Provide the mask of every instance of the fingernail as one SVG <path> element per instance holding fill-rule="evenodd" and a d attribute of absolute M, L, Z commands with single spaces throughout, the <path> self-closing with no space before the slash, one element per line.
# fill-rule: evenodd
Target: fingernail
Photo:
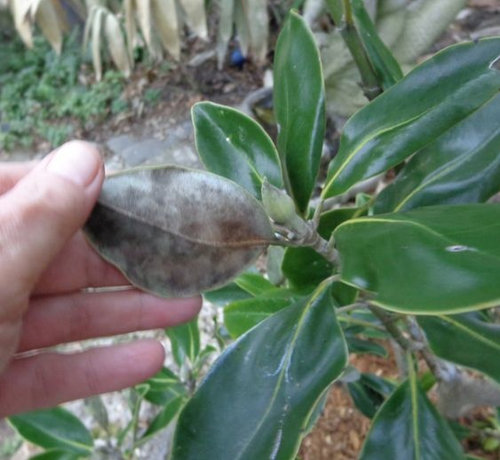
<path fill-rule="evenodd" d="M 89 185 L 95 178 L 100 167 L 100 162 L 99 155 L 95 149 L 90 145 L 84 142 L 78 141 L 73 141 L 65 144 L 55 151 L 47 166 L 49 172 L 68 179 L 78 185 L 85 186 Z"/>

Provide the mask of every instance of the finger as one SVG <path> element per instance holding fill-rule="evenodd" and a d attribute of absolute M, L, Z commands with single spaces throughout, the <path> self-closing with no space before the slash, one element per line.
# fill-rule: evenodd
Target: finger
<path fill-rule="evenodd" d="M 104 177 L 102 161 L 96 149 L 89 144 L 74 141 L 66 144 L 36 166 L 11 189 L 0 197 L 0 290 L 4 301 L 0 310 L 0 319 L 7 320 L 18 314 L 19 306 L 24 304 L 37 279 L 67 241 L 85 221 L 97 197 Z"/>
<path fill-rule="evenodd" d="M 23 320 L 23 330 L 18 351 L 30 350 L 84 339 L 114 335 L 135 331 L 169 327 L 191 320 L 201 309 L 201 297 L 181 299 L 163 299 L 135 290 L 126 291 L 98 293 L 80 293 L 62 296 L 40 298 L 33 301 Z"/>
<path fill-rule="evenodd" d="M 33 161 L 31 162 L 16 162 L 2 163 L 0 170 L 0 194 L 4 193 L 10 189 L 22 178 L 27 174 L 36 166 L 37 162 Z"/>
<path fill-rule="evenodd" d="M 100 287 L 130 285 L 130 283 L 120 271 L 100 257 L 87 241 L 82 232 L 78 231 L 69 241 L 40 277 L 33 291 L 34 294 L 53 294 L 73 292 L 84 288 L 93 287 Z"/>
<path fill-rule="evenodd" d="M 74 354 L 46 353 L 30 357 L 13 360 L 8 368 L 0 377 L 0 418 L 5 416 L 41 408 L 52 407 L 63 402 L 130 387 L 149 378 L 161 369 L 164 359 L 164 349 L 158 341 L 147 340 L 128 344 L 94 349 Z"/>

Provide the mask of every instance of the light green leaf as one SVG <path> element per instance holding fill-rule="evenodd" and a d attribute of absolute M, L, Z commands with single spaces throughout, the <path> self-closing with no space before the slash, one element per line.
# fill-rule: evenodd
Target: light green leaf
<path fill-rule="evenodd" d="M 499 281 L 500 265 L 500 204 L 478 204 L 474 205 L 438 206 L 422 208 L 405 213 L 390 214 L 351 220 L 338 227 L 334 234 L 341 261 L 341 277 L 344 282 L 376 294 L 372 302 L 384 308 L 404 313 L 425 314 L 439 314 L 463 312 L 495 306 L 500 303 L 500 285 Z"/>
<path fill-rule="evenodd" d="M 170 340 L 172 348 L 172 352 L 177 365 L 182 366 L 186 358 L 193 364 L 195 361 L 200 351 L 200 334 L 198 326 L 198 318 L 186 323 L 166 329 L 166 334 Z"/>
<path fill-rule="evenodd" d="M 276 117 L 279 127 L 278 139 L 277 143 L 282 162 L 287 172 L 287 188 L 301 213 L 305 214 L 316 181 L 322 149 L 325 127 L 325 110 L 323 78 L 319 53 L 313 35 L 301 17 L 292 11 L 289 15 L 279 36 L 276 46 L 274 65 L 274 104 Z"/>
<path fill-rule="evenodd" d="M 202 102 L 194 105 L 192 109 L 192 118 L 195 131 L 195 140 L 198 153 L 205 166 L 211 171 L 234 181 L 246 189 L 256 197 L 260 199 L 260 192 L 264 176 L 271 183 L 279 188 L 283 186 L 279 157 L 276 148 L 267 134 L 257 122 L 238 110 L 228 107 L 208 102 Z"/>
<path fill-rule="evenodd" d="M 185 387 L 176 375 L 167 368 L 164 368 L 154 376 L 145 382 L 147 386 L 147 390 L 144 394 L 144 399 L 153 404 L 160 405 L 166 405 L 171 401 L 180 397 L 184 397 L 187 393 Z"/>
<path fill-rule="evenodd" d="M 436 355 L 446 360 L 478 370 L 493 378 L 500 384 L 500 363 L 499 359 L 500 351 L 500 325 L 486 322 L 478 314 L 470 313 L 460 315 L 431 317 L 423 316 L 418 318 L 419 324 L 424 330 L 432 350 Z"/>
<path fill-rule="evenodd" d="M 60 449 L 50 449 L 36 455 L 31 456 L 29 460 L 78 460 L 82 458 L 79 454 Z"/>
<path fill-rule="evenodd" d="M 238 337 L 262 321 L 278 311 L 290 305 L 293 299 L 293 295 L 290 291 L 283 289 L 275 288 L 274 290 L 257 296 L 250 299 L 236 301 L 228 305 L 224 310 L 224 323 L 231 337 L 236 338 Z"/>
<path fill-rule="evenodd" d="M 496 95 L 467 118 L 460 122 L 414 156 L 399 174 L 395 181 L 382 191 L 375 201 L 375 213 L 406 210 L 418 207 L 439 204 L 471 203 L 484 201 L 500 190 L 500 122 L 500 95 Z"/>
<path fill-rule="evenodd" d="M 173 460 L 199 459 L 201 454 L 205 460 L 250 460 L 270 458 L 293 458 L 299 447 L 302 433 L 307 426 L 317 402 L 331 382 L 339 375 L 346 364 L 347 354 L 341 330 L 336 320 L 329 285 L 323 282 L 312 296 L 278 312 L 242 336 L 223 353 L 180 415 L 174 440 Z"/>
<path fill-rule="evenodd" d="M 234 280 L 235 284 L 245 291 L 254 296 L 262 294 L 268 291 L 276 289 L 276 288 L 271 282 L 261 275 L 257 273 L 243 273 Z"/>
<path fill-rule="evenodd" d="M 71 452 L 83 456 L 88 456 L 92 453 L 93 445 L 93 440 L 91 435 L 80 420 L 70 412 L 60 407 L 55 408 L 40 410 L 10 417 L 9 420 L 22 437 L 31 442 L 42 447 L 50 449 L 52 448 Z"/>
<path fill-rule="evenodd" d="M 185 397 L 179 397 L 171 400 L 166 404 L 151 422 L 142 436 L 140 442 L 141 443 L 146 441 L 158 432 L 170 424 L 178 414 L 182 408 L 185 402 Z"/>
<path fill-rule="evenodd" d="M 468 117 L 498 94 L 500 87 L 500 38 L 488 38 L 475 43 L 464 43 L 447 48 L 426 61 L 352 117 L 345 126 L 341 139 L 339 152 L 330 165 L 326 184 L 323 193 L 324 197 L 340 194 L 356 183 L 386 170 L 396 165 Z"/>
<path fill-rule="evenodd" d="M 462 449 L 446 421 L 442 418 L 419 386 L 415 375 L 411 375 L 409 380 L 402 383 L 382 406 L 374 419 L 361 453 L 359 460 L 401 459 L 426 460 L 465 460 Z"/>

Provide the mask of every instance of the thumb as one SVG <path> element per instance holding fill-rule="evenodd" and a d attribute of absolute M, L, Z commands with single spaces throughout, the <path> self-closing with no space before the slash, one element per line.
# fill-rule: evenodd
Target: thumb
<path fill-rule="evenodd" d="M 90 144 L 79 141 L 73 141 L 63 145 L 47 157 L 5 194 L 0 197 L 0 294 L 4 300 L 8 299 L 14 304 L 26 299 L 37 280 L 48 265 L 69 239 L 85 222 L 98 196 L 104 176 L 102 161 L 96 148 Z"/>

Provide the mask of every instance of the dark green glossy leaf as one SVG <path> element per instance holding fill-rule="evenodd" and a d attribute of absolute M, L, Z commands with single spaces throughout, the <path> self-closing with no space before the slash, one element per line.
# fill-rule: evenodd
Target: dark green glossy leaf
<path fill-rule="evenodd" d="M 360 456 L 360 460 L 401 459 L 426 460 L 463 460 L 465 457 L 462 451 L 461 447 L 447 423 L 438 413 L 423 391 L 419 387 L 414 376 L 399 386 L 382 406 L 376 415 Z"/>
<path fill-rule="evenodd" d="M 351 220 L 338 227 L 334 234 L 341 260 L 341 272 L 342 280 L 359 288 L 376 293 L 373 303 L 388 309 L 404 313 L 425 314 L 457 313 L 485 308 L 500 304 L 500 285 L 499 281 L 500 263 L 500 204 L 478 204 L 474 205 L 440 206 L 422 208 L 405 213 L 381 215 L 376 217 Z"/>
<path fill-rule="evenodd" d="M 291 304 L 293 296 L 288 290 L 275 288 L 275 290 L 249 299 L 234 302 L 228 305 L 224 310 L 224 323 L 231 337 L 236 338 L 238 337 L 271 315 Z"/>
<path fill-rule="evenodd" d="M 283 187 L 280 163 L 278 153 L 273 143 L 265 131 L 252 119 L 243 113 L 232 108 L 208 102 L 202 102 L 194 105 L 192 109 L 192 117 L 195 130 L 195 140 L 198 153 L 205 166 L 211 171 L 234 181 L 246 189 L 256 197 L 260 199 L 260 192 L 263 179 L 265 176 L 269 182 L 278 187 Z"/>
<path fill-rule="evenodd" d="M 472 203 L 485 201 L 500 190 L 500 115 L 500 93 L 467 118 L 459 123 L 413 157 L 403 169 L 394 182 L 381 192 L 375 203 L 375 213 L 406 210 L 418 207 L 439 204 Z"/>
<path fill-rule="evenodd" d="M 339 208 L 331 210 L 321 214 L 320 221 L 318 227 L 318 232 L 321 236 L 327 240 L 330 238 L 332 232 L 342 223 L 354 217 L 359 210 L 354 207 L 349 208 Z"/>
<path fill-rule="evenodd" d="M 143 289 L 162 296 L 187 296 L 224 284 L 255 259 L 261 251 L 274 237 L 268 218 L 258 201 L 233 182 L 210 173 L 170 166 L 131 169 L 109 177 L 105 180 L 98 202 L 85 226 L 86 233 L 91 243 L 105 259 L 118 267 L 132 283 Z"/>
<path fill-rule="evenodd" d="M 198 318 L 193 319 L 195 320 L 177 326 L 166 329 L 166 334 L 169 338 L 171 343 L 173 356 L 178 366 L 182 366 L 186 357 L 191 363 L 194 363 L 200 351 L 200 334 L 198 326 Z"/>
<path fill-rule="evenodd" d="M 82 458 L 79 454 L 60 449 L 50 449 L 36 455 L 31 456 L 29 460 L 78 460 Z"/>
<path fill-rule="evenodd" d="M 352 10 L 355 22 L 365 49 L 379 81 L 385 91 L 403 78 L 403 74 L 397 61 L 390 51 L 380 38 L 374 25 L 365 7 L 363 0 L 352 0 Z"/>
<path fill-rule="evenodd" d="M 497 94 L 500 88 L 500 71 L 494 65 L 500 57 L 500 38 L 487 38 L 474 43 L 464 43 L 447 48 L 426 61 L 352 117 L 345 126 L 341 139 L 339 152 L 331 163 L 323 195 L 327 197 L 342 193 L 358 182 L 382 172 L 399 163 L 471 115 Z"/>
<path fill-rule="evenodd" d="M 144 395 L 144 399 L 153 404 L 160 405 L 165 405 L 174 399 L 186 395 L 186 390 L 183 384 L 175 374 L 167 368 L 164 368 L 154 376 L 145 382 L 148 388 Z"/>
<path fill-rule="evenodd" d="M 286 185 L 298 208 L 304 215 L 307 211 L 308 203 L 314 188 L 319 167 L 325 129 L 325 110 L 323 78 L 319 53 L 313 35 L 302 18 L 292 10 L 287 19 L 277 40 L 274 63 L 274 104 L 276 117 L 279 127 L 278 139 L 277 143 L 282 162 L 286 168 L 289 184 Z"/>
<path fill-rule="evenodd" d="M 239 287 L 253 296 L 256 296 L 264 293 L 268 291 L 276 289 L 276 288 L 271 282 L 261 275 L 257 273 L 244 273 L 239 276 L 234 281 Z"/>
<path fill-rule="evenodd" d="M 500 383 L 500 325 L 483 321 L 476 315 L 470 314 L 430 317 L 425 316 L 419 317 L 419 323 L 424 330 L 430 345 L 434 353 L 443 359 L 476 369 L 488 375 Z"/>
<path fill-rule="evenodd" d="M 313 409 L 325 390 L 342 371 L 347 362 L 347 354 L 341 330 L 336 321 L 330 290 L 327 284 L 323 283 L 312 296 L 274 314 L 242 336 L 223 353 L 180 415 L 174 440 L 173 459 L 235 460 L 250 460 L 271 458 L 278 459 L 292 458 L 299 448 L 302 432 L 308 425 Z"/>
<path fill-rule="evenodd" d="M 367 417 L 372 418 L 386 398 L 394 389 L 394 385 L 384 379 L 373 374 L 361 374 L 360 379 L 354 382 L 348 383 L 347 387 L 355 405 L 358 410 Z"/>
<path fill-rule="evenodd" d="M 60 407 L 50 409 L 40 410 L 10 417 L 10 422 L 23 438 L 39 446 L 50 449 L 54 448 L 71 452 L 83 456 L 91 455 L 93 447 L 93 440 L 91 435 L 80 420 L 70 412 Z"/>
<path fill-rule="evenodd" d="M 388 355 L 387 350 L 381 345 L 375 342 L 365 340 L 346 334 L 346 340 L 348 348 L 351 353 L 364 354 L 362 353 L 377 355 L 375 356 L 387 357 Z"/>
<path fill-rule="evenodd" d="M 185 402 L 185 397 L 179 397 L 171 400 L 165 405 L 152 421 L 142 436 L 140 441 L 145 441 L 158 432 L 170 424 L 178 414 L 182 408 Z"/>
<path fill-rule="evenodd" d="M 285 255 L 282 264 L 282 271 L 292 287 L 300 291 L 310 292 L 324 279 L 332 275 L 334 269 L 333 265 L 311 248 L 305 247 L 299 247 L 295 248 L 286 248 Z"/>

